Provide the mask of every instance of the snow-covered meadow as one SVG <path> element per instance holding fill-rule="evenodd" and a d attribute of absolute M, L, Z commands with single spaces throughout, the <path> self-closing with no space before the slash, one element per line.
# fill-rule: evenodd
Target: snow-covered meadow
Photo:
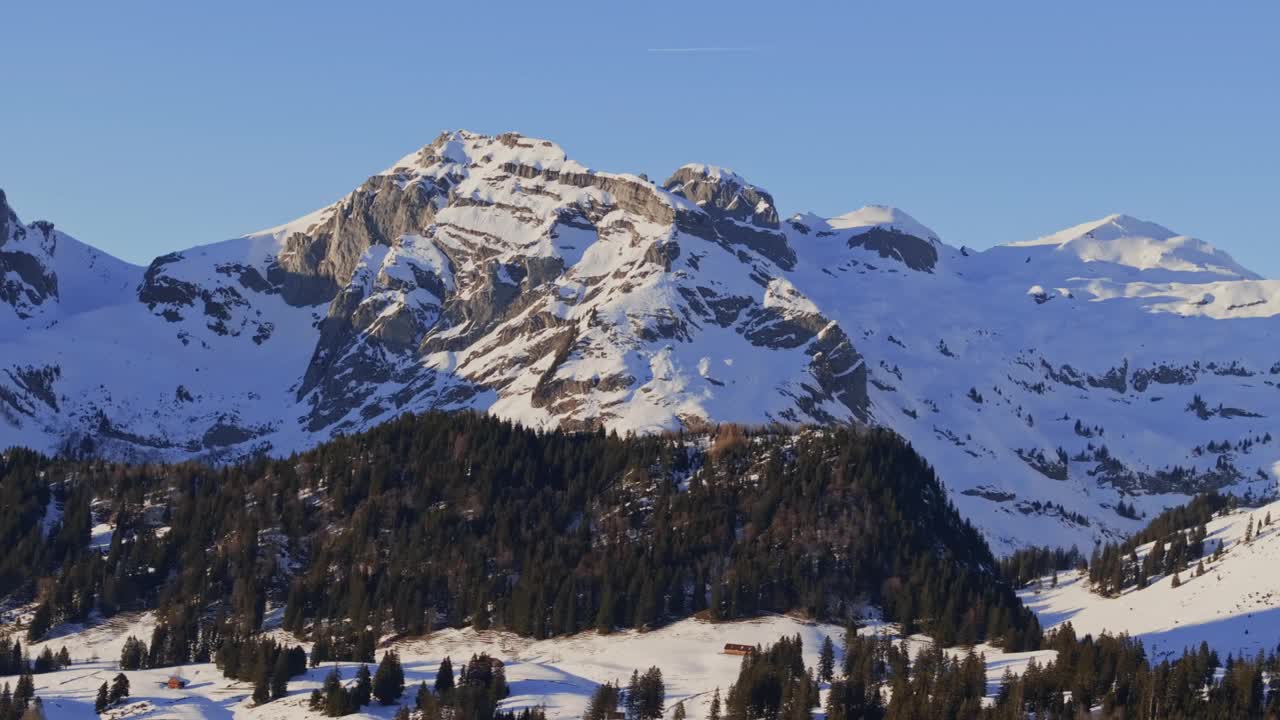
<path fill-rule="evenodd" d="M 715 689 L 725 693 L 737 677 L 741 658 L 722 653 L 725 643 L 769 644 L 784 636 L 802 636 L 808 666 L 816 666 L 823 638 L 832 637 L 840 662 L 843 628 L 782 616 L 771 616 L 745 621 L 718 623 L 687 619 L 650 632 L 625 631 L 606 635 L 590 632 L 568 637 L 538 641 L 502 632 L 447 629 L 425 637 L 399 640 L 379 649 L 378 656 L 389 647 L 399 651 L 406 676 L 406 702 L 421 682 L 432 683 L 444 656 L 460 662 L 482 652 L 503 660 L 512 695 L 503 702 L 504 708 L 544 707 L 549 718 L 579 718 L 595 686 L 608 681 L 625 683 L 633 670 L 661 667 L 666 685 L 668 716 L 682 700 L 690 717 L 704 718 Z M 288 697 L 257 707 L 252 705 L 250 684 L 226 679 L 214 665 L 207 663 L 129 672 L 132 697 L 105 717 L 147 719 L 174 718 L 251 719 L 320 717 L 306 707 L 310 691 L 319 687 L 335 663 L 328 663 L 290 681 Z M 67 647 L 74 664 L 66 670 L 35 676 L 36 686 L 51 719 L 91 720 L 97 687 L 115 677 L 120 649 L 130 633 L 148 640 L 153 623 L 149 614 L 117 618 L 104 625 L 76 629 L 32 646 L 33 653 L 45 646 Z M 1052 651 L 1010 654 L 985 646 L 973 648 L 987 659 L 990 693 L 994 693 L 1005 668 L 1020 671 L 1033 656 L 1043 663 L 1052 657 Z M 354 718 L 390 718 L 398 708 L 373 704 Z M 893 626 L 870 621 L 861 634 L 894 633 Z M 172 690 L 162 686 L 171 674 L 189 681 L 185 689 Z M 353 680 L 359 663 L 336 663 L 346 681 Z M 913 653 L 928 646 L 928 637 L 914 636 L 906 640 Z"/>

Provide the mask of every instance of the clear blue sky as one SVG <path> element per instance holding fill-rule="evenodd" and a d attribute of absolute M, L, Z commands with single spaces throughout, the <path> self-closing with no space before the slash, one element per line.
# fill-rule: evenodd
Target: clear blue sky
<path fill-rule="evenodd" d="M 774 192 L 782 210 L 838 214 L 872 201 L 902 207 L 954 244 L 979 247 L 1036 236 L 1120 210 L 1214 242 L 1263 275 L 1280 278 L 1280 2 L 846 2 L 597 2 L 588 3 L 14 2 L 3 11 L 0 183 L 26 221 L 46 217 L 82 239 L 132 261 L 274 225 L 330 202 L 448 127 L 554 138 L 572 157 L 594 168 L 663 176 L 687 161 L 724 164 Z"/>

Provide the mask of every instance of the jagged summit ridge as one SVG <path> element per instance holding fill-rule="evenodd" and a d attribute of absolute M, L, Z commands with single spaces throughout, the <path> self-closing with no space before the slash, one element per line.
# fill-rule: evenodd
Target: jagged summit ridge
<path fill-rule="evenodd" d="M 829 219 L 811 213 L 783 216 L 769 191 L 719 167 L 686 164 L 659 184 L 638 175 L 588 169 L 551 142 L 512 133 L 493 136 L 452 130 L 317 211 L 265 231 L 161 256 L 146 269 L 123 266 L 61 234 L 49 262 L 58 279 L 57 312 L 12 324 L 0 346 L 0 443 L 122 458 L 232 460 L 261 452 L 286 453 L 417 410 L 477 409 L 534 427 L 651 432 L 721 423 L 879 424 L 903 434 L 938 468 L 954 499 L 1000 547 L 1047 542 L 1084 545 L 1134 528 L 1112 510 L 1120 501 L 1154 509 L 1205 488 L 1272 493 L 1280 454 L 1261 440 L 1280 408 L 1274 339 L 1280 331 L 1280 283 L 1176 264 L 1207 252 L 1214 268 L 1231 268 L 1216 252 L 1118 215 L 1035 241 L 976 252 L 957 250 L 901 209 L 873 205 Z M 73 272 L 91 264 L 118 289 L 99 297 L 85 289 L 103 285 Z M 0 258 L 15 250 L 16 219 L 8 223 Z M 1140 268 L 1147 247 L 1157 250 L 1154 267 Z M 1115 258 L 1099 254 L 1109 247 L 1138 248 Z M 23 225 L 23 246 L 41 234 Z M 17 317 L 10 303 L 0 305 L 0 317 Z"/>

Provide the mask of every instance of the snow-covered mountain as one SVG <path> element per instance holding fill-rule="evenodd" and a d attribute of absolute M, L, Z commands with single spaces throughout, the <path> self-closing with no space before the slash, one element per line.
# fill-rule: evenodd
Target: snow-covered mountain
<path fill-rule="evenodd" d="M 829 219 L 803 213 L 784 220 L 768 191 L 723 168 L 686 164 L 659 185 L 641 176 L 591 171 L 550 142 L 509 134 L 492 137 L 458 131 L 444 134 L 325 208 L 277 228 L 156 258 L 144 271 L 93 250 L 41 223 L 23 226 L 5 204 L 0 207 L 0 442 L 130 459 L 232 459 L 259 452 L 285 453 L 416 410 L 476 408 L 532 426 L 648 432 L 725 422 L 874 423 L 895 428 L 937 466 L 959 506 L 1002 549 L 1028 544 L 1080 544 L 1137 530 L 1142 523 L 1115 512 L 1121 499 L 1147 513 L 1209 488 L 1270 497 L 1280 479 L 1280 447 L 1268 434 L 1280 409 L 1280 281 L 1260 279 L 1217 249 L 1154 224 L 1116 215 L 1036 240 L 977 252 L 952 247 L 900 209 L 872 206 Z"/>

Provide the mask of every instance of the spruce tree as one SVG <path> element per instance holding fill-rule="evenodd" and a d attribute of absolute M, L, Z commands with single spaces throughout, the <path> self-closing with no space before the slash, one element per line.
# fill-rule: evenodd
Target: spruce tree
<path fill-rule="evenodd" d="M 708 720 L 720 720 L 721 716 L 721 698 L 719 688 L 716 686 L 709 709 Z"/>
<path fill-rule="evenodd" d="M 397 653 L 393 650 L 389 650 L 384 655 L 378 667 L 374 677 L 372 691 L 373 695 L 383 705 L 390 705 L 394 703 L 402 696 L 404 688 L 404 673 Z"/>
<path fill-rule="evenodd" d="M 33 642 L 42 639 L 49 629 L 52 622 L 52 609 L 47 599 L 39 604 L 29 625 L 27 636 L 29 641 Z"/>
<path fill-rule="evenodd" d="M 33 676 L 29 673 L 23 673 L 19 678 L 13 693 L 13 703 L 15 707 L 20 712 L 26 708 L 30 700 L 35 697 L 35 686 Z"/>
<path fill-rule="evenodd" d="M 596 687 L 588 704 L 583 720 L 607 720 L 617 709 L 619 697 L 619 688 L 611 683 L 605 683 Z"/>
<path fill-rule="evenodd" d="M 349 703 L 348 693 L 342 685 L 340 670 L 335 666 L 326 676 L 321 689 L 322 700 L 321 704 L 326 715 L 330 717 L 337 717 L 347 714 Z"/>
<path fill-rule="evenodd" d="M 253 702 L 257 705 L 263 705 L 271 700 L 269 680 L 265 672 L 264 672 L 254 679 L 254 688 L 252 694 Z"/>
<path fill-rule="evenodd" d="M 120 665 L 120 669 L 126 671 L 134 671 L 142 669 L 146 663 L 148 653 L 146 645 L 144 642 L 133 636 L 129 636 L 125 641 L 121 652 Z"/>
<path fill-rule="evenodd" d="M 362 664 L 357 672 L 355 683 L 351 689 L 350 698 L 353 709 L 357 710 L 369 704 L 372 696 L 372 684 L 370 672 L 366 664 Z"/>
<path fill-rule="evenodd" d="M 110 704 L 115 704 L 130 695 L 130 687 L 128 679 L 124 673 L 119 673 L 113 678 L 109 693 L 109 700 Z"/>
<path fill-rule="evenodd" d="M 436 695 L 443 697 L 453 690 L 455 686 L 455 682 L 452 665 L 451 658 L 447 656 L 442 660 L 438 669 L 434 685 Z"/>
<path fill-rule="evenodd" d="M 99 687 L 95 701 L 94 707 L 96 713 L 100 715 L 106 710 L 110 703 L 108 692 L 108 684 L 104 681 Z"/>
<path fill-rule="evenodd" d="M 271 674 L 270 685 L 270 696 L 272 700 L 280 699 L 288 694 L 288 681 L 291 676 L 290 657 L 290 652 L 282 650 L 278 654 Z"/>
<path fill-rule="evenodd" d="M 834 646 L 830 637 L 825 635 L 820 651 L 818 669 L 818 676 L 821 681 L 827 682 L 831 682 L 834 676 Z"/>

